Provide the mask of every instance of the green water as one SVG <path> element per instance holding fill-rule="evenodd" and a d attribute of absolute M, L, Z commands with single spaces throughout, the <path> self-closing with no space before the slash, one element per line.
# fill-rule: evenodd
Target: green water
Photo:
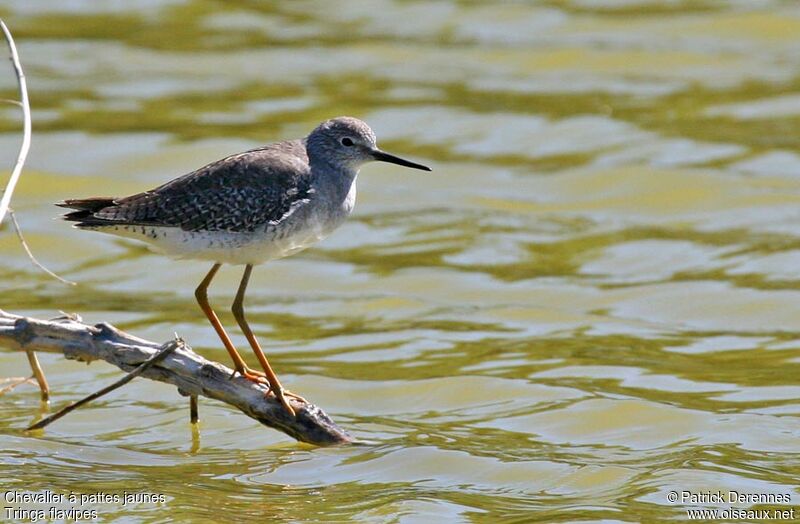
<path fill-rule="evenodd" d="M 219 403 L 201 400 L 199 430 L 193 435 L 186 402 L 173 388 L 141 379 L 34 435 L 21 430 L 43 413 L 35 387 L 25 385 L 0 398 L 0 492 L 163 493 L 165 503 L 85 504 L 103 521 L 482 522 L 687 520 L 686 504 L 669 502 L 669 491 L 791 494 L 791 504 L 742 504 L 735 507 L 790 509 L 800 504 L 800 350 L 800 7 L 796 2 L 583 0 L 512 3 L 379 1 L 293 2 L 143 0 L 127 2 L 3 0 L 0 11 L 17 38 L 33 105 L 34 143 L 13 203 L 32 248 L 46 265 L 80 285 L 66 288 L 32 267 L 8 228 L 0 232 L 0 309 L 47 318 L 61 310 L 80 313 L 87 322 L 109 321 L 144 338 L 164 341 L 176 331 L 204 356 L 227 363 L 226 353 L 194 302 L 193 292 L 208 264 L 167 260 L 132 242 L 71 230 L 51 203 L 66 197 L 121 195 L 144 190 L 228 154 L 281 138 L 303 136 L 323 119 L 347 113 L 370 122 L 383 148 L 434 167 L 430 174 L 375 164 L 361 170 L 357 210 L 347 224 L 313 250 L 256 269 L 249 292 L 250 318 L 284 384 L 319 405 L 367 446 L 321 449 L 300 445 Z M 101 362 L 86 366 L 47 353 L 40 357 L 54 392 L 50 410 L 114 381 L 121 372 Z M 0 154 L 10 167 L 19 142 L 19 122 L 13 106 L 0 108 Z M 240 269 L 226 268 L 210 292 L 227 325 Z M 1 351 L 0 376 L 28 374 L 24 355 Z M 15 80 L 8 65 L 0 76 L 0 98 L 15 97 Z"/>

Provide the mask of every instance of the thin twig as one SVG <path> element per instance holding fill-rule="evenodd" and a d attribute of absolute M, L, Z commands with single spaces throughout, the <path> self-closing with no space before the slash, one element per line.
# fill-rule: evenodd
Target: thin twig
<path fill-rule="evenodd" d="M 28 427 L 27 430 L 34 430 L 43 428 L 81 406 L 127 384 L 134 378 L 140 375 L 150 367 L 164 358 L 177 348 L 183 346 L 184 342 L 180 339 L 175 339 L 164 345 L 159 351 L 121 379 L 112 384 L 101 389 L 73 403 L 66 406 L 55 413 Z"/>
<path fill-rule="evenodd" d="M 0 380 L 0 382 L 5 383 L 9 383 L 9 385 L 3 387 L 0 391 L 0 396 L 11 391 L 20 385 L 27 383 L 34 384 L 36 383 L 35 379 L 32 375 L 31 377 L 11 377 L 5 378 Z"/>
<path fill-rule="evenodd" d="M 31 138 L 31 116 L 26 81 L 12 35 L 5 23 L 0 18 L 0 26 L 5 36 L 10 51 L 12 63 L 17 77 L 20 97 L 20 101 L 0 99 L 0 102 L 13 103 L 22 108 L 23 116 L 23 139 L 14 168 L 0 200 L 0 226 L 4 219 L 7 212 L 10 216 L 17 235 L 28 257 L 35 266 L 54 278 L 66 284 L 75 285 L 75 283 L 64 279 L 48 269 L 35 258 L 25 240 L 10 204 L 15 187 L 21 175 L 30 146 Z"/>
<path fill-rule="evenodd" d="M 31 369 L 40 389 L 42 401 L 47 402 L 49 399 L 49 387 L 46 378 L 34 351 L 30 349 L 26 349 L 26 353 L 28 358 Z"/>
<path fill-rule="evenodd" d="M 6 214 L 10 209 L 10 203 L 15 187 L 20 176 L 30 147 L 31 137 L 31 118 L 26 81 L 13 38 L 6 24 L 0 18 L 0 24 L 8 45 L 11 56 L 11 60 L 17 77 L 20 97 L 20 101 L 16 103 L 22 108 L 23 116 L 23 137 L 16 163 L 0 200 L 0 226 Z M 49 397 L 49 389 L 46 379 L 36 356 L 32 350 L 27 350 L 27 355 L 34 375 L 40 387 L 42 400 L 47 401 Z M 60 280 L 62 279 L 45 268 L 34 258 L 23 237 L 13 212 L 11 211 L 12 222 L 25 251 L 34 264 Z"/>
<path fill-rule="evenodd" d="M 8 213 L 17 236 L 23 248 L 31 262 L 37 267 L 50 276 L 68 285 L 77 285 L 76 282 L 65 279 L 47 268 L 36 259 L 29 247 L 24 237 L 20 226 L 16 218 L 15 211 L 11 208 L 9 208 Z"/>
<path fill-rule="evenodd" d="M 190 395 L 190 424 L 195 424 L 199 421 L 198 406 L 198 395 Z"/>
<path fill-rule="evenodd" d="M 2 196 L 0 200 L 0 224 L 1 224 L 9 207 L 12 195 L 23 168 L 30 147 L 31 135 L 31 120 L 29 103 L 26 82 L 15 44 L 12 36 L 6 24 L 0 19 L 0 25 L 7 41 L 18 82 L 20 97 L 20 101 L 23 113 L 23 137 L 16 163 Z"/>

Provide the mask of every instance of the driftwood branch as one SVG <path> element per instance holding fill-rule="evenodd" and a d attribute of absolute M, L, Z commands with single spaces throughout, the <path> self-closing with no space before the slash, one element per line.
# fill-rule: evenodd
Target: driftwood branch
<path fill-rule="evenodd" d="M 318 445 L 333 445 L 353 443 L 352 437 L 342 430 L 319 408 L 311 404 L 303 404 L 292 398 L 287 399 L 297 413 L 292 418 L 273 395 L 267 396 L 265 387 L 238 376 L 231 378 L 233 370 L 221 364 L 207 360 L 194 352 L 187 346 L 178 347 L 162 360 L 142 372 L 142 377 L 175 385 L 181 394 L 189 396 L 200 395 L 227 403 L 263 424 L 283 432 L 300 441 Z M 14 315 L 0 310 L 0 344 L 15 350 L 61 353 L 67 358 L 81 361 L 104 360 L 127 372 L 132 371 L 159 352 L 163 345 L 133 336 L 105 323 L 90 325 L 71 318 L 61 318 L 49 321 Z"/>

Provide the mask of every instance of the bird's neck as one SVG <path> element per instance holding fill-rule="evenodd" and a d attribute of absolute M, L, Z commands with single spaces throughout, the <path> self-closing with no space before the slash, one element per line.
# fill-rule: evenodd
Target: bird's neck
<path fill-rule="evenodd" d="M 327 195 L 326 199 L 331 205 L 336 206 L 340 205 L 346 201 L 355 190 L 355 185 L 359 169 L 340 166 L 335 166 L 328 164 L 324 166 L 316 166 L 312 163 L 311 165 L 314 178 L 314 184 L 319 192 L 318 196 L 322 194 Z"/>

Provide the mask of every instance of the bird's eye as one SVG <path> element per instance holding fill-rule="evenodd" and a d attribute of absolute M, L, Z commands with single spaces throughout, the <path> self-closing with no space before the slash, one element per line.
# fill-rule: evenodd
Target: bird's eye
<path fill-rule="evenodd" d="M 353 145 L 354 143 L 352 139 L 348 137 L 345 137 L 341 139 L 340 143 L 344 146 L 349 147 Z"/>

